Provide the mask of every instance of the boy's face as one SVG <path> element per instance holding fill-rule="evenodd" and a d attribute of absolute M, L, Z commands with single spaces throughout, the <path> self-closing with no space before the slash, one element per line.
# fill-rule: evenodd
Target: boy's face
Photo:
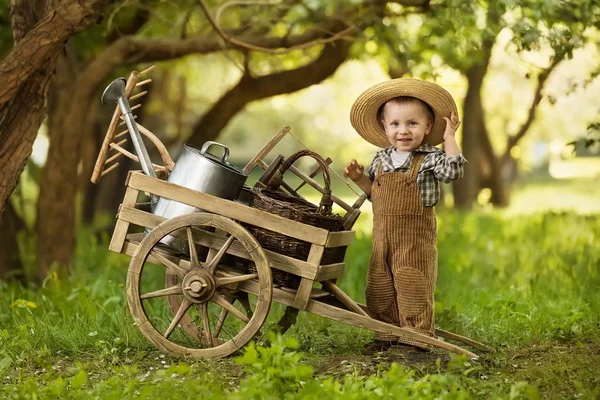
<path fill-rule="evenodd" d="M 431 119 L 424 105 L 417 102 L 403 103 L 393 102 L 389 102 L 384 105 L 382 116 L 382 123 L 384 127 L 386 135 L 391 145 L 395 147 L 397 151 L 408 152 L 418 148 L 421 144 L 425 136 L 430 133 L 432 125 Z"/>

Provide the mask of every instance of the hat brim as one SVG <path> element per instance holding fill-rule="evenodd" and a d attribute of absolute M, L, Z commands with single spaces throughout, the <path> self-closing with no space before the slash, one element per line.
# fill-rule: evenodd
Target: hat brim
<path fill-rule="evenodd" d="M 380 107 L 386 102 L 396 97 L 407 96 L 419 99 L 431 106 L 434 114 L 433 126 L 429 134 L 425 136 L 423 142 L 434 146 L 442 143 L 446 124 L 444 117 L 450 117 L 452 112 L 457 113 L 457 107 L 450 93 L 435 83 L 413 78 L 399 78 L 386 81 L 373 86 L 365 91 L 357 98 L 352 107 L 350 113 L 351 124 L 362 137 L 369 142 L 379 147 L 386 147 L 390 145 L 377 114 Z"/>

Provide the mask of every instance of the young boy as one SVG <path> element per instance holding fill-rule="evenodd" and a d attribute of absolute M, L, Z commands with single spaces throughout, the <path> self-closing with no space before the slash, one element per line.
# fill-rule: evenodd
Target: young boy
<path fill-rule="evenodd" d="M 350 113 L 351 123 L 360 135 L 369 142 L 384 149 L 377 152 L 365 176 L 363 166 L 353 160 L 345 167 L 344 174 L 354 181 L 371 198 L 373 210 L 373 250 L 367 276 L 366 299 L 369 314 L 374 318 L 429 336 L 434 337 L 434 293 L 437 275 L 436 221 L 433 209 L 440 199 L 439 182 L 449 183 L 463 176 L 463 166 L 466 161 L 460 152 L 455 136 L 459 124 L 456 105 L 448 92 L 436 84 L 416 79 L 394 79 L 374 86 L 360 95 L 353 105 Z M 408 339 L 378 333 L 369 348 L 382 351 L 393 345 L 414 348 L 426 348 L 425 344 Z M 446 151 L 433 147 L 443 142 Z"/>

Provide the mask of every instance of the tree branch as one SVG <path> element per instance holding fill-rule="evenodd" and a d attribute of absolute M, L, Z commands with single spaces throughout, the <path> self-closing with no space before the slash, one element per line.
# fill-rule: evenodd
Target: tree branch
<path fill-rule="evenodd" d="M 116 26 L 108 33 L 106 37 L 108 42 L 111 43 L 115 41 L 119 38 L 123 36 L 131 35 L 137 33 L 146 23 L 149 19 L 150 14 L 148 9 L 142 8 L 138 8 L 135 13 L 133 17 L 126 25 L 120 26 Z"/>
<path fill-rule="evenodd" d="M 54 9 L 46 13 L 42 18 L 17 44 L 0 64 L 0 76 L 10 77 L 0 89 L 0 107 L 15 96 L 20 86 L 36 72 L 44 62 L 63 46 L 67 39 L 75 33 L 82 31 L 94 22 L 108 0 L 90 0 L 88 1 L 72 1 L 62 2 Z M 29 60 L 24 64 L 22 60 Z"/>
<path fill-rule="evenodd" d="M 189 144 L 200 146 L 204 141 L 216 138 L 232 117 L 245 107 L 250 102 L 274 96 L 293 92 L 318 83 L 333 74 L 336 70 L 347 58 L 350 44 L 346 42 L 339 42 L 334 45 L 330 44 L 326 45 L 317 59 L 308 65 L 292 70 L 284 71 L 256 78 L 244 75 L 237 85 L 223 95 L 201 119 L 194 125 L 192 137 L 188 140 Z"/>
<path fill-rule="evenodd" d="M 529 109 L 527 118 L 526 119 L 517 132 L 517 133 L 508 137 L 507 142 L 506 149 L 502 157 L 502 165 L 510 157 L 510 153 L 512 149 L 525 135 L 529 129 L 535 118 L 539 104 L 543 97 L 542 92 L 549 76 L 559 63 L 564 59 L 564 55 L 559 57 L 558 53 L 553 59 L 550 65 L 546 68 L 538 75 L 537 84 L 532 102 Z"/>
<path fill-rule="evenodd" d="M 303 49 L 317 45 L 332 42 L 342 38 L 354 30 L 355 26 L 350 26 L 334 34 L 330 37 L 322 39 L 317 39 L 313 41 L 291 46 L 284 46 L 287 48 L 272 48 L 258 45 L 242 41 L 232 37 L 226 34 L 219 24 L 219 21 L 214 19 L 203 0 L 197 0 L 210 23 L 222 39 L 226 42 L 230 43 L 234 46 L 262 52 L 270 54 L 286 54 L 295 50 Z M 229 3 L 228 3 L 220 7 L 219 15 L 222 10 L 221 9 Z M 269 4 L 267 3 L 259 3 L 262 4 Z"/>

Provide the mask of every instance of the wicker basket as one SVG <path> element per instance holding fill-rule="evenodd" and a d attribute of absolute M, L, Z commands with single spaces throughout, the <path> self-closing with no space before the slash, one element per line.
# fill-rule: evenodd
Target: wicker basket
<path fill-rule="evenodd" d="M 342 218 L 336 214 L 332 214 L 332 205 L 330 183 L 330 178 L 327 165 L 321 156 L 309 150 L 303 150 L 292 155 L 282 165 L 265 188 L 252 188 L 253 199 L 251 203 L 252 207 L 296 221 L 330 231 L 339 231 L 343 230 Z M 319 207 L 299 197 L 283 192 L 279 188 L 283 179 L 283 175 L 297 159 L 304 156 L 310 156 L 320 164 L 324 178 L 324 190 Z M 263 248 L 298 259 L 306 261 L 310 252 L 311 244 L 282 234 L 252 225 L 247 225 L 248 230 L 257 240 Z M 287 287 L 298 288 L 300 277 L 278 270 L 272 269 L 274 282 Z M 326 250 L 323 258 L 331 262 L 338 262 L 340 257 L 343 261 L 343 254 Z M 253 270 L 253 265 L 249 265 L 249 269 Z"/>

